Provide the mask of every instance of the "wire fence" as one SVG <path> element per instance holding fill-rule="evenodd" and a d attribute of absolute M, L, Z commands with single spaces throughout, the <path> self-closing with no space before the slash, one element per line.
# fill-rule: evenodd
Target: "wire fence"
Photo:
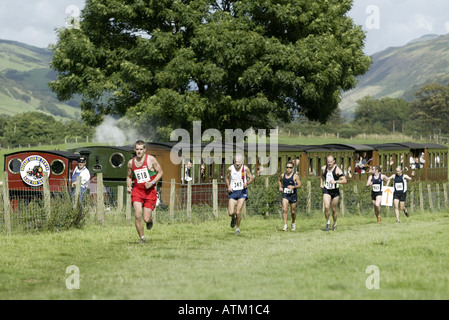
<path fill-rule="evenodd" d="M 19 232 L 32 232 L 42 230 L 61 230 L 80 227 L 87 223 L 102 223 L 134 224 L 134 216 L 130 196 L 126 191 L 125 186 L 111 187 L 101 185 L 101 179 L 100 184 L 81 196 L 75 189 L 67 188 L 49 192 L 46 197 L 45 189 L 31 193 L 28 188 L 10 190 L 5 184 L 0 189 L 0 232 L 6 233 Z M 158 204 L 154 215 L 156 222 L 167 223 L 175 223 L 215 219 L 227 214 L 228 194 L 225 184 L 216 182 L 209 184 L 182 184 L 172 181 L 158 189 Z M 243 211 L 243 215 L 281 216 L 282 208 L 277 176 L 259 178 L 248 188 L 249 198 L 246 202 Z M 410 213 L 429 211 L 448 211 L 448 182 L 413 182 L 408 184 L 406 205 Z M 340 185 L 339 215 L 369 215 L 374 213 L 371 198 L 371 190 L 363 182 Z M 319 187 L 319 179 L 309 178 L 302 182 L 302 188 L 298 190 L 297 214 L 307 216 L 322 214 L 323 210 L 322 191 Z"/>

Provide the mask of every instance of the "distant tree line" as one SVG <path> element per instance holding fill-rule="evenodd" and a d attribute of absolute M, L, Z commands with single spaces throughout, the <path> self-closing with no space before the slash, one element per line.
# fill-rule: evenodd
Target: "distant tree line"
<path fill-rule="evenodd" d="M 431 84 L 421 87 L 415 94 L 415 98 L 412 102 L 399 98 L 392 98 L 388 97 L 380 99 L 374 99 L 373 97 L 367 96 L 357 101 L 357 105 L 355 111 L 354 119 L 349 122 L 342 118 L 338 109 L 326 124 L 308 121 L 304 117 L 300 117 L 294 121 L 288 124 L 280 125 L 285 130 L 295 134 L 300 132 L 306 134 L 338 133 L 340 137 L 347 138 L 356 136 L 358 134 L 378 134 L 401 133 L 408 135 L 421 135 L 430 136 L 436 135 L 449 136 L 449 95 L 449 87 L 439 84 Z"/>
<path fill-rule="evenodd" d="M 93 137 L 96 129 L 77 120 L 72 120 L 65 122 L 61 120 L 56 120 L 53 116 L 38 112 L 26 112 L 14 116 L 0 115 L 0 144 L 1 148 L 56 143 L 64 143 L 65 139 L 72 140 L 78 137 L 83 138 L 87 136 Z"/>

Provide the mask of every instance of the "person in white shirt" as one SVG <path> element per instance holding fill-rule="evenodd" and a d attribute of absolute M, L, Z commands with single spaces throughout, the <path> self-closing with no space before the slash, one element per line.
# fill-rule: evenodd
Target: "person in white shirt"
<path fill-rule="evenodd" d="M 80 200 L 82 200 L 88 188 L 89 183 L 90 179 L 90 173 L 87 167 L 86 166 L 86 158 L 81 156 L 78 160 L 78 164 L 74 171 L 73 170 L 72 179 L 72 187 L 76 187 L 77 179 L 79 175 L 81 177 L 80 194 Z"/>

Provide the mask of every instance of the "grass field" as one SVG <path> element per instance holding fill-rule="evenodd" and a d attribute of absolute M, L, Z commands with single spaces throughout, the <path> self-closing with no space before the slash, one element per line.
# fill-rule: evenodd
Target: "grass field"
<path fill-rule="evenodd" d="M 297 219 L 298 231 L 281 232 L 282 223 L 278 216 L 269 218 L 246 216 L 242 222 L 240 237 L 235 234 L 224 211 L 218 219 L 192 223 L 156 223 L 151 231 L 146 231 L 147 243 L 140 245 L 134 226 L 125 224 L 98 225 L 89 223 L 82 229 L 53 233 L 0 235 L 0 299 L 110 299 L 189 300 L 254 299 L 258 300 L 329 299 L 449 299 L 449 282 L 447 245 L 449 241 L 449 213 L 430 213 L 415 215 L 396 225 L 394 217 L 384 217 L 382 225 L 377 225 L 371 215 L 340 217 L 338 231 L 323 233 L 324 217 L 318 213 Z M 79 289 L 69 290 L 65 284 L 75 273 L 65 273 L 68 266 L 76 266 L 79 271 Z M 367 289 L 374 273 L 366 270 L 370 266 L 377 266 L 379 289 Z"/>

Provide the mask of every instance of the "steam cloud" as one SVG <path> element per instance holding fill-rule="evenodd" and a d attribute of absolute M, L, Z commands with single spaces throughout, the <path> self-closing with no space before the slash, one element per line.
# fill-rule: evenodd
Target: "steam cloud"
<path fill-rule="evenodd" d="M 104 119 L 103 123 L 96 128 L 96 132 L 94 138 L 94 142 L 102 143 L 110 145 L 116 145 L 121 146 L 129 144 L 133 144 L 133 143 L 140 138 L 137 132 L 133 127 L 128 125 L 126 131 L 122 130 L 119 126 L 119 121 L 109 116 Z"/>

